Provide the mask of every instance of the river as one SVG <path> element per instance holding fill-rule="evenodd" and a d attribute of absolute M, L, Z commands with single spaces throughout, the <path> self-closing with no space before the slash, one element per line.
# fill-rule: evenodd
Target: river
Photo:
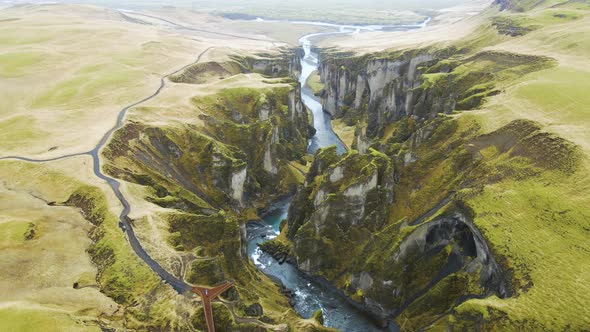
<path fill-rule="evenodd" d="M 288 263 L 280 264 L 271 256 L 261 251 L 257 245 L 278 235 L 280 222 L 287 217 L 290 198 L 274 203 L 274 209 L 263 216 L 263 223 L 248 224 L 248 253 L 256 267 L 268 275 L 281 280 L 282 284 L 295 293 L 295 302 L 294 309 L 301 317 L 310 318 L 314 312 L 321 309 L 324 316 L 324 325 L 344 331 L 382 331 L 370 320 L 368 316 L 351 305 L 343 295 L 334 289 L 326 287 L 314 281 L 294 266 Z"/>
<path fill-rule="evenodd" d="M 345 331 L 381 331 L 366 314 L 360 311 L 355 307 L 338 291 L 315 282 L 308 276 L 289 263 L 280 264 L 270 255 L 261 251 L 258 244 L 277 236 L 281 221 L 287 218 L 291 198 L 284 198 L 271 206 L 263 217 L 263 222 L 248 224 L 248 254 L 253 262 L 261 271 L 275 279 L 280 279 L 283 285 L 295 293 L 294 309 L 301 317 L 310 318 L 316 310 L 322 310 L 324 318 L 324 325 L 330 327 Z M 346 147 L 332 129 L 330 115 L 324 112 L 320 101 L 306 85 L 307 78 L 319 67 L 319 56 L 312 51 L 311 39 L 328 35 L 355 33 L 359 32 L 364 27 L 339 26 L 339 31 L 306 35 L 299 40 L 304 52 L 304 56 L 301 60 L 301 72 L 299 80 L 302 87 L 301 92 L 302 101 L 313 114 L 313 125 L 316 131 L 308 146 L 308 153 L 313 154 L 320 148 L 336 145 L 338 154 L 346 153 Z M 390 324 L 389 330 L 394 331 L 398 330 L 396 326 Z"/>

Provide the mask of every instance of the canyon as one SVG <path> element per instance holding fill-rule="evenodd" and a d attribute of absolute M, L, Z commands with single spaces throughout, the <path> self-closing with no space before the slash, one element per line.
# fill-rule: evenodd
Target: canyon
<path fill-rule="evenodd" d="M 388 26 L 264 19 L 242 14 L 219 16 L 174 8 L 139 11 L 68 5 L 26 5 L 2 9 L 6 48 L 2 56 L 11 66 L 0 66 L 6 103 L 13 112 L 0 117 L 5 143 L 0 148 L 0 246 L 5 253 L 1 268 L 0 329 L 65 329 L 206 330 L 204 310 L 199 297 L 189 291 L 194 286 L 214 286 L 231 280 L 233 286 L 211 305 L 217 330 L 269 331 L 565 330 L 588 330 L 588 248 L 589 217 L 587 82 L 589 63 L 587 51 L 588 7 L 584 1 L 500 1 L 453 21 L 451 10 Z M 297 45 L 289 45 L 258 32 L 278 26 L 291 31 L 286 40 L 305 30 Z M 459 38 L 432 39 L 423 35 L 461 26 L 471 29 Z M 55 25 L 69 33 L 40 32 L 35 22 L 61 22 L 70 17 L 66 25 Z M 89 52 L 87 41 L 101 39 L 105 49 Z M 42 57 L 17 60 L 33 49 Z M 18 91 L 29 80 L 30 96 Z"/>

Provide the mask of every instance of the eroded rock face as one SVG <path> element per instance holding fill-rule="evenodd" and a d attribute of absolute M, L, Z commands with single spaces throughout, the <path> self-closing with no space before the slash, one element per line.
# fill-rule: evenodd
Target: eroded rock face
<path fill-rule="evenodd" d="M 507 78 L 518 66 L 521 73 L 530 72 L 554 65 L 550 58 L 493 51 L 483 51 L 459 61 L 452 59 L 462 51 L 452 47 L 444 49 L 426 49 L 370 54 L 359 56 L 343 53 L 324 52 L 319 70 L 324 87 L 322 94 L 324 109 L 336 118 L 341 118 L 349 126 L 361 125 L 357 132 L 355 142 L 362 154 L 368 142 L 384 135 L 389 125 L 405 119 L 410 119 L 419 124 L 434 119 L 441 113 L 449 113 L 456 110 L 471 110 L 481 106 L 487 97 L 500 93 L 495 86 L 495 79 L 505 74 Z M 466 71 L 461 65 L 472 68 Z"/>
<path fill-rule="evenodd" d="M 374 283 L 374 281 L 370 274 L 364 271 L 357 275 L 353 275 L 351 279 L 351 286 L 360 289 L 364 292 L 366 292 L 370 290 Z"/>
<path fill-rule="evenodd" d="M 500 297 L 507 297 L 509 293 L 503 274 L 493 257 L 485 240 L 479 231 L 463 213 L 457 212 L 451 215 L 439 218 L 419 226 L 406 236 L 391 254 L 383 257 L 386 265 L 391 267 L 389 271 L 363 271 L 351 277 L 350 291 L 362 290 L 364 295 L 363 302 L 376 315 L 385 319 L 396 316 L 410 306 L 430 301 L 432 307 L 442 306 L 437 297 L 428 292 L 442 285 L 452 286 L 444 296 L 454 301 L 462 297 L 481 297 L 495 294 Z M 374 306 L 379 303 L 379 307 Z"/>
<path fill-rule="evenodd" d="M 355 242 L 354 235 L 361 229 L 365 230 L 374 229 L 387 218 L 388 213 L 384 206 L 374 200 L 380 192 L 386 200 L 380 203 L 386 204 L 392 200 L 394 169 L 386 157 L 378 153 L 363 155 L 352 153 L 339 162 L 334 147 L 318 151 L 306 181 L 306 186 L 299 189 L 289 214 L 289 235 L 295 245 L 295 253 L 302 269 L 307 272 L 312 273 L 340 268 L 333 256 L 338 255 L 340 250 L 347 250 L 352 245 L 345 240 Z M 359 166 L 369 164 L 365 167 Z"/>
<path fill-rule="evenodd" d="M 300 75 L 301 67 L 300 59 L 303 55 L 303 49 L 296 48 L 298 49 L 283 49 L 278 53 L 259 54 L 256 56 L 234 56 L 233 59 L 242 65 L 245 71 L 257 72 L 266 76 L 279 77 L 287 77 L 296 78 Z"/>
<path fill-rule="evenodd" d="M 495 0 L 493 5 L 497 5 L 499 7 L 500 11 L 506 10 L 517 11 L 523 11 L 522 7 L 520 5 L 518 0 Z"/>
<path fill-rule="evenodd" d="M 275 126 L 272 131 L 271 136 L 267 139 L 267 143 L 265 148 L 263 164 L 263 169 L 267 172 L 273 175 L 278 175 L 278 170 L 276 158 L 276 145 L 278 142 L 278 130 Z"/>
<path fill-rule="evenodd" d="M 352 122 L 361 120 L 363 114 L 367 116 L 367 128 L 366 133 L 368 137 L 374 137 L 378 135 L 384 124 L 416 113 L 417 101 L 413 91 L 421 83 L 419 75 L 418 66 L 433 60 L 434 56 L 430 54 L 418 54 L 394 59 L 371 59 L 355 58 L 351 60 L 327 59 L 320 65 L 320 73 L 325 86 L 323 106 L 326 111 L 336 117 L 349 118 Z"/>
<path fill-rule="evenodd" d="M 391 227 L 381 241 L 372 241 L 373 234 L 387 225 L 390 211 L 388 207 L 393 201 L 395 189 L 395 169 L 388 157 L 373 150 L 364 155 L 353 152 L 341 157 L 337 157 L 334 147 L 318 151 L 304 186 L 299 189 L 289 212 L 288 236 L 293 242 L 296 259 L 300 269 L 310 274 L 322 276 L 333 282 L 345 284 L 344 290 L 366 310 L 384 322 L 393 319 L 402 313 L 410 318 L 415 307 L 427 303 L 435 310 L 446 311 L 460 298 L 481 297 L 493 294 L 503 297 L 508 296 L 506 282 L 483 237 L 466 215 L 458 210 L 429 222 L 418 225 L 409 232 Z M 420 145 L 432 129 L 425 128 L 412 137 L 413 144 Z M 450 287 L 443 300 L 436 290 L 441 287 Z M 402 225 L 397 227 L 415 227 Z"/>
<path fill-rule="evenodd" d="M 243 205 L 244 185 L 246 180 L 247 174 L 247 166 L 242 169 L 232 173 L 231 184 L 230 192 L 233 199 L 237 201 L 241 205 Z"/>
<path fill-rule="evenodd" d="M 524 66 L 531 71 L 549 64 L 547 59 L 485 51 L 469 57 L 463 62 L 477 64 L 474 71 L 455 70 L 460 65 L 449 58 L 457 50 L 449 49 L 439 51 L 425 50 L 378 54 L 356 57 L 344 54 L 325 54 L 320 70 L 325 87 L 322 94 L 325 109 L 349 125 L 356 127 L 352 153 L 339 157 L 330 148 L 318 152 L 310 170 L 304 186 L 300 187 L 290 209 L 287 236 L 292 241 L 297 261 L 302 270 L 314 275 L 324 277 L 343 290 L 350 298 L 383 322 L 399 319 L 415 330 L 423 327 L 469 298 L 496 295 L 500 297 L 511 296 L 511 287 L 491 253 L 483 236 L 470 220 L 470 209 L 454 192 L 467 188 L 477 191 L 482 184 L 480 178 L 487 171 L 476 151 L 492 140 L 498 147 L 502 142 L 478 134 L 478 124 L 467 124 L 459 130 L 459 124 L 441 113 L 477 108 L 489 96 L 497 93 L 490 71 L 497 73 Z M 526 152 L 527 157 L 543 167 L 551 166 L 533 159 L 539 153 Z M 517 144 L 512 147 L 512 154 L 520 154 Z M 441 213 L 436 219 L 430 220 L 435 213 Z M 523 129 L 523 136 L 533 131 Z M 498 148 L 504 154 L 508 149 Z M 515 124 L 520 128 L 531 127 Z"/>
<path fill-rule="evenodd" d="M 206 128 L 194 128 L 187 126 L 182 128 L 148 127 L 139 123 L 130 123 L 118 132 L 105 151 L 106 159 L 114 161 L 118 158 L 128 159 L 128 165 L 121 167 L 115 162 L 109 162 L 106 167 L 112 175 L 145 185 L 153 186 L 157 191 L 157 197 L 152 199 L 157 204 L 190 212 L 208 214 L 220 208 L 242 209 L 268 195 L 281 195 L 292 188 L 280 188 L 281 171 L 288 160 L 298 160 L 303 154 L 307 146 L 308 128 L 307 113 L 303 111 L 297 87 L 283 87 L 268 90 L 245 89 L 227 90 L 219 95 L 195 101 L 202 105 L 205 112 L 201 117 Z"/>
<path fill-rule="evenodd" d="M 268 120 L 269 119 L 270 111 L 268 104 L 264 103 L 260 108 L 259 113 L 259 119 L 262 121 Z"/>

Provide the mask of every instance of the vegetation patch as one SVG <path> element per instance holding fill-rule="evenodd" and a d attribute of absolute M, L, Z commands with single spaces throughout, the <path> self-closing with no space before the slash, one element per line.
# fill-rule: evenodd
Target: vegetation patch
<path fill-rule="evenodd" d="M 268 253 L 282 264 L 287 261 L 294 263 L 295 254 L 293 250 L 293 246 L 286 236 L 287 232 L 287 223 L 285 222 L 283 226 L 279 235 L 273 239 L 262 243 L 259 246 L 263 252 Z"/>
<path fill-rule="evenodd" d="M 86 322 L 73 320 L 67 313 L 51 310 L 37 310 L 29 308 L 8 307 L 0 308 L 0 330 L 7 331 L 28 331 L 41 330 L 51 332 L 57 332 L 66 330 L 73 331 L 94 331 L 98 332 L 102 329 L 93 322 Z"/>
<path fill-rule="evenodd" d="M 102 291 L 119 303 L 128 305 L 138 300 L 144 294 L 148 293 L 158 286 L 160 282 L 158 277 L 135 254 L 128 246 L 122 232 L 118 227 L 118 219 L 108 211 L 104 194 L 97 188 L 86 186 L 82 186 L 72 193 L 66 204 L 80 208 L 84 216 L 95 226 L 89 235 L 94 242 L 88 250 L 91 258 L 98 268 L 98 279 Z"/>
<path fill-rule="evenodd" d="M 198 84 L 206 83 L 212 81 L 224 79 L 241 73 L 241 69 L 239 65 L 233 62 L 217 63 L 219 62 L 207 62 L 205 63 L 198 63 L 190 66 L 180 73 L 170 76 L 169 80 L 175 83 Z"/>
<path fill-rule="evenodd" d="M 42 62 L 44 58 L 42 54 L 35 53 L 31 52 L 20 52 L 18 53 L 6 53 L 0 54 L 0 76 L 7 78 L 14 77 L 18 77 L 23 75 L 29 72 L 33 68 Z"/>
<path fill-rule="evenodd" d="M 23 221 L 6 221 L 0 223 L 0 246 L 4 247 L 8 247 L 19 244 L 26 240 L 32 240 L 36 236 L 35 223 L 31 222 Z"/>
<path fill-rule="evenodd" d="M 321 81 L 318 71 L 315 71 L 311 73 L 306 82 L 306 86 L 309 87 L 314 95 L 319 95 L 320 93 L 323 89 L 323 84 Z"/>
<path fill-rule="evenodd" d="M 524 18 L 515 17 L 511 16 L 498 16 L 493 19 L 492 24 L 497 30 L 501 34 L 507 35 L 513 37 L 522 36 L 541 27 L 538 25 L 534 25 L 532 22 L 528 21 Z"/>
<path fill-rule="evenodd" d="M 210 216 L 189 214 L 185 213 L 176 213 L 168 215 L 168 222 L 170 226 L 171 236 L 170 241 L 175 248 L 182 244 L 183 250 L 191 250 L 198 246 L 207 248 L 206 252 L 210 255 L 214 255 L 219 252 L 229 251 L 233 249 L 240 250 L 235 248 L 235 242 L 239 240 L 239 226 L 236 220 L 227 215 L 221 210 L 220 212 Z"/>
<path fill-rule="evenodd" d="M 421 89 L 430 96 L 449 96 L 456 99 L 455 110 L 469 110 L 478 108 L 483 104 L 487 97 L 495 95 L 499 93 L 498 87 L 513 81 L 526 74 L 556 65 L 555 61 L 546 57 L 523 55 L 514 53 L 491 51 L 484 51 L 462 60 L 460 65 L 455 67 L 448 73 L 435 73 L 429 72 L 423 76 L 424 80 Z"/>
<path fill-rule="evenodd" d="M 233 319 L 232 314 L 226 305 L 219 303 L 212 303 L 212 307 L 215 329 L 217 331 L 221 331 L 226 332 L 235 331 L 254 332 L 262 330 L 257 324 L 251 323 L 238 323 Z M 207 326 L 205 321 L 203 309 L 199 308 L 191 318 L 191 322 L 195 328 L 202 331 L 207 330 Z"/>
<path fill-rule="evenodd" d="M 194 285 L 199 285 L 208 286 L 217 285 L 225 280 L 221 266 L 217 259 L 197 259 L 191 263 L 187 272 L 186 277 L 186 281 Z"/>

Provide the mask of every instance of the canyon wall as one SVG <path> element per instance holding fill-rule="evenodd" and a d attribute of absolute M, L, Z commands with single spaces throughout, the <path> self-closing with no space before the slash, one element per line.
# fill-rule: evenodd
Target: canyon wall
<path fill-rule="evenodd" d="M 474 216 L 467 199 L 480 193 L 485 184 L 512 178 L 514 174 L 496 168 L 492 161 L 484 160 L 481 150 L 490 147 L 480 142 L 486 141 L 500 151 L 492 159 L 525 157 L 535 167 L 568 169 L 568 165 L 548 165 L 538 155 L 565 154 L 570 161 L 575 153 L 570 144 L 553 136 L 563 145 L 559 152 L 541 146 L 543 153 L 522 152 L 531 142 L 526 135 L 541 135 L 539 125 L 529 121 L 516 121 L 487 136 L 480 136 L 478 122 L 458 121 L 446 115 L 459 111 L 467 111 L 481 106 L 487 98 L 500 92 L 498 82 L 554 65 L 549 58 L 490 51 L 473 52 L 469 44 L 463 47 L 433 48 L 355 56 L 351 54 L 326 51 L 321 54 L 320 74 L 325 87 L 321 94 L 325 111 L 349 126 L 356 127 L 353 151 L 338 157 L 333 147 L 318 151 L 304 184 L 300 186 L 289 212 L 287 235 L 293 244 L 289 253 L 303 271 L 329 281 L 345 292 L 351 300 L 384 324 L 393 319 L 403 324 L 405 330 L 415 330 L 435 323 L 451 314 L 456 306 L 472 298 L 512 296 L 526 281 L 516 279 L 504 256 L 496 259 L 493 249 L 473 221 Z"/>

